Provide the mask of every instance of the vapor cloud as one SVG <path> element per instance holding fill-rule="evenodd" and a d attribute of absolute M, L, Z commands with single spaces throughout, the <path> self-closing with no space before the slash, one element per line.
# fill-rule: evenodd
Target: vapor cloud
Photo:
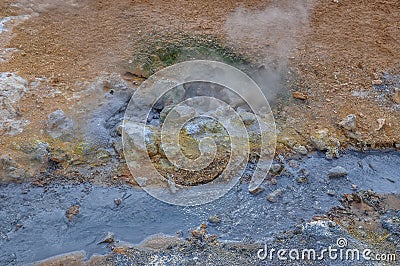
<path fill-rule="evenodd" d="M 242 49 L 249 49 L 253 52 L 259 55 L 258 61 L 261 65 L 259 69 L 254 73 L 253 78 L 258 82 L 264 93 L 271 102 L 273 102 L 277 94 L 284 90 L 282 79 L 283 74 L 287 71 L 288 60 L 292 49 L 296 47 L 302 36 L 307 33 L 309 14 L 314 1 L 274 1 L 263 10 L 251 10 L 241 7 L 234 11 L 228 18 L 226 22 L 226 31 L 230 42 L 238 46 Z"/>

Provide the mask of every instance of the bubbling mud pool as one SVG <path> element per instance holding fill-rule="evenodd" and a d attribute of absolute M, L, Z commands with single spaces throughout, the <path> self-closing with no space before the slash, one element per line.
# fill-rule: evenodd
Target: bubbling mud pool
<path fill-rule="evenodd" d="M 387 194 L 400 194 L 400 154 L 397 150 L 388 152 L 369 152 L 365 153 L 349 152 L 336 160 L 327 160 L 319 154 L 314 154 L 307 157 L 283 160 L 285 171 L 277 177 L 277 185 L 265 183 L 263 192 L 256 195 L 248 193 L 248 184 L 238 184 L 225 196 L 209 204 L 193 207 L 179 207 L 160 202 L 139 189 L 127 186 L 106 187 L 90 184 L 53 184 L 44 188 L 28 184 L 12 184 L 0 186 L 0 265 L 25 264 L 41 260 L 57 255 L 75 251 L 84 250 L 88 256 L 95 254 L 105 254 L 109 252 L 106 244 L 98 244 L 108 232 L 113 232 L 116 240 L 137 244 L 153 234 L 181 235 L 188 236 L 190 230 L 202 223 L 209 224 L 209 232 L 217 234 L 221 240 L 239 241 L 247 243 L 268 241 L 282 231 L 291 229 L 296 224 L 325 213 L 334 206 L 339 205 L 339 200 L 344 193 L 351 193 L 353 183 L 360 190 L 371 189 L 378 193 Z M 348 170 L 348 176 L 337 178 L 327 178 L 328 170 L 336 166 L 342 166 Z M 80 211 L 70 222 L 64 214 L 72 205 L 80 205 Z M 279 189 L 282 195 L 274 202 L 267 201 L 267 195 Z M 218 215 L 222 220 L 218 223 L 210 223 L 208 217 Z M 307 170 L 307 182 L 297 181 Z M 114 199 L 121 199 L 121 205 L 115 205 Z"/>

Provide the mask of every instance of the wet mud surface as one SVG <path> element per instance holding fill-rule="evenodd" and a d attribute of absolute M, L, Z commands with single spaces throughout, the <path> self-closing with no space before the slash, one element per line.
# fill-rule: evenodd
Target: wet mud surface
<path fill-rule="evenodd" d="M 354 192 L 355 184 L 358 190 L 367 190 L 371 189 L 380 194 L 400 194 L 400 152 L 346 153 L 336 160 L 328 160 L 318 154 L 282 161 L 283 171 L 278 175 L 269 177 L 263 185 L 265 190 L 257 195 L 249 194 L 246 183 L 237 185 L 225 196 L 210 204 L 194 207 L 179 207 L 160 202 L 139 189 L 127 186 L 106 187 L 89 184 L 52 184 L 43 188 L 29 184 L 10 184 L 0 186 L 0 225 L 0 247 L 1 253 L 0 264 L 23 264 L 74 251 L 84 250 L 89 258 L 94 254 L 106 254 L 110 251 L 106 243 L 99 244 L 108 232 L 115 234 L 115 241 L 121 241 L 133 244 L 138 244 L 150 236 L 159 233 L 187 238 L 190 234 L 190 230 L 202 223 L 208 224 L 208 233 L 217 235 L 221 241 L 239 241 L 243 243 L 262 243 L 271 241 L 283 232 L 316 216 L 322 216 L 335 206 L 340 205 L 340 200 L 343 194 Z M 342 165 L 348 172 L 348 176 L 333 178 L 327 177 L 330 168 Z M 79 206 L 78 211 L 72 217 L 70 222 L 65 213 L 73 206 Z"/>

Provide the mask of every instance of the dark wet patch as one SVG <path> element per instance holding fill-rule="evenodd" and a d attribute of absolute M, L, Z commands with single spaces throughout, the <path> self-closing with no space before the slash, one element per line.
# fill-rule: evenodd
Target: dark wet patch
<path fill-rule="evenodd" d="M 107 232 L 114 232 L 116 240 L 137 243 L 151 235 L 161 233 L 172 235 L 181 232 L 183 237 L 188 237 L 191 229 L 202 223 L 208 223 L 209 217 L 217 215 L 221 218 L 220 223 L 209 223 L 209 233 L 218 235 L 221 240 L 239 241 L 249 243 L 270 241 L 282 232 L 291 229 L 294 225 L 308 220 L 315 216 L 322 216 L 335 206 L 340 204 L 341 195 L 353 192 L 352 185 L 356 184 L 359 189 L 372 189 L 379 193 L 400 193 L 399 176 L 400 155 L 398 151 L 388 153 L 347 153 L 337 160 L 327 160 L 319 156 L 282 161 L 286 170 L 280 176 L 275 176 L 276 182 L 265 181 L 265 191 L 256 195 L 250 194 L 247 189 L 247 184 L 240 184 L 233 188 L 228 194 L 216 201 L 206 205 L 194 207 L 179 207 L 163 203 L 153 198 L 141 190 L 126 186 L 114 187 L 103 187 L 90 184 L 55 184 L 43 187 L 39 187 L 29 184 L 0 186 L 0 247 L 1 251 L 0 264 L 18 264 L 41 260 L 56 255 L 79 250 L 85 250 L 89 256 L 95 253 L 108 253 L 107 245 L 97 245 Z M 338 165 L 345 167 L 349 173 L 346 177 L 331 179 L 327 178 L 328 169 Z M 275 203 L 268 202 L 267 195 L 278 189 L 282 189 L 282 193 Z M 76 205 L 80 206 L 79 211 L 70 222 L 66 216 L 66 211 Z M 299 177 L 306 175 L 305 182 L 299 182 Z M 329 195 L 327 191 L 335 191 L 335 196 Z M 115 199 L 121 199 L 120 204 L 115 204 Z M 306 168 L 308 173 L 301 170 Z"/>

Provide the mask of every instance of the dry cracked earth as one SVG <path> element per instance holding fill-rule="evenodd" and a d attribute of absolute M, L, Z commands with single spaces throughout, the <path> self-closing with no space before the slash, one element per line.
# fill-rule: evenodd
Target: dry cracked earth
<path fill-rule="evenodd" d="M 18 232 L 29 229 L 27 214 L 13 218 L 11 208 L 17 209 L 24 205 L 11 196 L 13 186 L 25 186 L 42 189 L 44 194 L 59 184 L 138 188 L 137 183 L 126 166 L 121 138 L 121 123 L 129 100 L 142 83 L 157 71 L 179 62 L 195 59 L 206 59 L 226 62 L 242 70 L 256 81 L 268 99 L 274 115 L 277 131 L 275 161 L 262 189 L 253 192 L 267 204 L 285 204 L 281 194 L 292 196 L 293 187 L 300 186 L 304 194 L 324 188 L 323 194 L 334 202 L 308 217 L 303 217 L 264 241 L 282 247 L 333 244 L 339 236 L 347 236 L 352 247 L 371 247 L 382 252 L 396 253 L 399 260 L 400 214 L 400 181 L 398 163 L 400 143 L 400 2 L 395 0 L 365 1 L 321 0 L 283 1 L 258 0 L 242 1 L 171 1 L 128 0 L 114 1 L 88 0 L 2 0 L 0 4 L 0 172 L 2 217 L 0 264 L 18 265 L 38 261 L 42 265 L 263 265 L 256 255 L 263 246 L 259 241 L 240 238 L 234 243 L 220 236 L 225 230 L 216 230 L 215 235 L 206 231 L 217 223 L 224 225 L 225 213 L 220 217 L 204 210 L 209 219 L 196 221 L 188 235 L 153 237 L 135 246 L 106 235 L 103 255 L 90 257 L 83 251 L 43 260 L 50 257 L 75 250 L 45 254 L 31 261 L 28 253 L 11 251 L 18 246 Z M 83 203 L 78 200 L 63 209 L 64 223 L 70 226 L 81 214 L 80 207 Z M 293 261 L 293 265 L 326 265 L 327 261 Z M 124 196 L 112 203 L 118 206 L 124 203 Z M 154 160 L 160 161 L 163 155 L 155 152 Z M 329 189 L 332 177 L 338 183 Z M 361 261 L 360 265 L 377 262 Z M 288 180 L 293 180 L 296 185 L 287 184 Z M 241 184 L 249 181 L 242 177 Z M 396 265 L 393 261 L 382 264 Z"/>

